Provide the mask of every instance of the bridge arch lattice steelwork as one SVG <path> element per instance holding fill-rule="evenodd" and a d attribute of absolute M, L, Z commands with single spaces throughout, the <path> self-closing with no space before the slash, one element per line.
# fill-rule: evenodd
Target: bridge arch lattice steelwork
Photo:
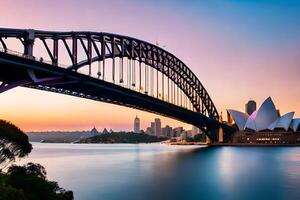
<path fill-rule="evenodd" d="M 22 86 L 61 93 L 123 105 L 139 109 L 150 111 L 152 105 L 154 112 L 166 115 L 196 125 L 206 132 L 209 131 L 209 126 L 218 124 L 219 115 L 215 106 L 208 93 L 200 81 L 192 71 L 177 57 L 158 46 L 135 38 L 110 33 L 98 32 L 62 32 L 44 31 L 28 29 L 12 29 L 0 28 L 0 47 L 5 54 L 11 51 L 11 40 L 17 41 L 21 44 L 22 50 L 21 56 L 30 60 L 38 61 L 42 64 L 31 63 L 38 66 L 33 69 L 30 66 L 26 73 L 31 80 L 20 80 L 14 76 L 7 82 L 1 82 L 0 89 L 4 86 L 4 90 L 17 86 Z M 122 102 L 115 99 L 111 100 L 114 95 L 109 93 L 108 98 L 98 98 L 95 91 L 83 88 L 80 84 L 74 85 L 69 89 L 68 83 L 73 81 L 82 82 L 83 79 L 91 80 L 93 85 L 98 79 L 106 88 L 105 92 L 112 92 L 106 89 L 115 86 L 107 85 L 106 81 L 143 94 L 145 98 L 132 93 L 142 101 L 149 95 L 149 98 L 145 101 L 151 102 L 152 97 L 160 100 L 166 103 L 164 109 L 171 109 L 167 111 L 160 111 L 161 102 L 157 102 L 150 105 L 145 105 L 146 102 L 132 103 L 127 99 Z M 15 65 L 25 64 L 23 60 L 16 64 L 9 59 L 18 59 L 16 58 L 10 58 L 7 60 L 4 59 L 1 65 L 10 64 Z M 42 49 L 45 53 L 42 58 L 38 59 L 36 53 Z M 54 83 L 64 84 L 64 87 L 55 88 L 50 85 Z M 62 80 L 67 74 L 71 74 L 72 80 Z M 0 81 L 5 81 L 7 75 L 11 76 L 14 71 L 3 76 Z M 94 79 L 80 76 L 81 73 Z M 46 77 L 54 74 L 61 74 L 58 76 Z M 39 65 L 48 64 L 42 69 Z M 75 87 L 80 87 L 80 89 L 72 91 Z M 45 75 L 47 70 L 53 72 Z M 16 81 L 12 83 L 7 83 L 12 80 Z M 43 70 L 33 70 L 38 68 Z M 130 94 L 125 98 L 130 98 Z M 52 67 L 46 70 L 49 66 Z M 55 67 L 57 71 L 53 70 Z"/>
<path fill-rule="evenodd" d="M 126 60 L 128 80 L 130 87 L 137 87 L 139 91 L 143 90 L 147 95 L 152 87 L 152 96 L 155 92 L 157 97 L 164 99 L 176 98 L 176 86 L 190 102 L 191 109 L 218 120 L 219 116 L 217 110 L 207 91 L 193 72 L 178 58 L 172 54 L 157 46 L 141 40 L 130 37 L 115 34 L 100 32 L 57 32 L 33 30 L 7 29 L 0 29 L 0 42 L 4 49 L 8 49 L 4 39 L 11 38 L 15 38 L 22 42 L 24 49 L 24 55 L 30 56 L 34 56 L 34 44 L 37 39 L 41 41 L 53 65 L 58 67 L 59 63 L 59 49 L 64 48 L 72 64 L 68 68 L 76 71 L 83 68 L 88 68 L 88 74 L 92 75 L 92 63 L 98 62 L 98 70 L 97 74 L 98 78 L 105 79 L 105 71 L 108 67 L 106 63 L 110 61 L 112 78 L 110 79 L 115 83 L 124 83 L 124 74 L 123 76 Z M 85 57 L 79 61 L 79 55 L 83 49 Z M 153 76 L 156 71 L 156 90 Z M 158 86 L 159 78 L 158 71 L 160 74 L 160 84 L 168 86 Z M 117 67 L 119 72 L 119 78 L 116 77 Z M 139 80 L 135 80 L 135 74 L 138 74 Z M 171 90 L 169 81 L 174 84 Z M 142 65 L 144 65 L 144 72 L 142 76 Z M 141 76 L 145 77 L 143 82 Z M 181 94 L 177 94 L 178 99 Z M 151 71 L 154 68 L 155 72 Z M 136 85 L 137 81 L 140 84 Z"/>

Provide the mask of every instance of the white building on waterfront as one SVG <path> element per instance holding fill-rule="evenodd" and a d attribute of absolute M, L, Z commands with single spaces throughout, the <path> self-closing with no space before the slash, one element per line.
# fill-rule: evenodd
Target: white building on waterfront
<path fill-rule="evenodd" d="M 249 130 L 256 132 L 270 131 L 274 131 L 280 129 L 286 131 L 290 130 L 296 132 L 299 128 L 300 123 L 300 119 L 293 119 L 294 112 L 289 112 L 282 116 L 280 116 L 270 96 L 262 104 L 259 109 L 255 111 L 250 115 L 234 110 L 227 110 L 230 115 L 231 115 L 237 126 L 240 131 Z"/>

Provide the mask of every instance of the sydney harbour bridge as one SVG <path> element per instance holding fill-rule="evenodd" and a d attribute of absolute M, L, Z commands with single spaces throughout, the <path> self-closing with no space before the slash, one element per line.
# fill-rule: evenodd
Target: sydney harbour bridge
<path fill-rule="evenodd" d="M 14 29 L 0 28 L 0 93 L 19 86 L 74 96 L 133 108 L 163 115 L 199 127 L 213 141 L 218 141 L 218 130 L 222 127 L 225 140 L 229 139 L 233 129 L 219 121 L 219 115 L 215 106 L 207 91 L 193 72 L 180 59 L 156 45 L 141 40 L 126 36 L 101 32 L 62 32 L 44 31 L 29 29 Z M 43 57 L 38 56 L 44 51 Z"/>

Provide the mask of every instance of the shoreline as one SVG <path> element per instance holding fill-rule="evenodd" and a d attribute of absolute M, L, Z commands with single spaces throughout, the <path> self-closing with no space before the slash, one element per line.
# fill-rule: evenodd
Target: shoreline
<path fill-rule="evenodd" d="M 213 144 L 209 144 L 201 142 L 152 142 L 128 143 L 70 143 L 50 142 L 32 142 L 34 143 L 53 144 L 108 144 L 106 145 L 113 144 L 162 144 L 176 146 L 176 145 L 181 146 L 197 146 L 197 145 L 201 146 L 205 145 L 209 147 L 300 147 L 300 143 L 298 144 L 263 144 L 237 143 L 225 143 Z"/>
<path fill-rule="evenodd" d="M 229 146 L 236 147 L 300 147 L 300 144 L 257 144 L 241 143 L 223 143 L 221 144 L 208 144 L 208 146 L 213 147 L 219 147 L 226 146 L 231 147 Z"/>

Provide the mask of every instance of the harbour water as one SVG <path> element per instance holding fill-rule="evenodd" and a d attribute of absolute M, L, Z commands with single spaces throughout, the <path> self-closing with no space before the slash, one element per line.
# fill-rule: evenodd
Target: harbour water
<path fill-rule="evenodd" d="M 55 144 L 33 143 L 34 149 L 28 158 L 22 159 L 20 163 L 33 162 L 42 164 L 48 172 L 48 179 L 57 181 L 59 185 L 74 192 L 75 199 L 82 200 L 117 200 L 121 199 L 140 200 L 161 200 L 218 199 L 256 199 L 300 199 L 300 147 L 217 147 L 195 146 L 173 146 L 161 144 Z"/>

